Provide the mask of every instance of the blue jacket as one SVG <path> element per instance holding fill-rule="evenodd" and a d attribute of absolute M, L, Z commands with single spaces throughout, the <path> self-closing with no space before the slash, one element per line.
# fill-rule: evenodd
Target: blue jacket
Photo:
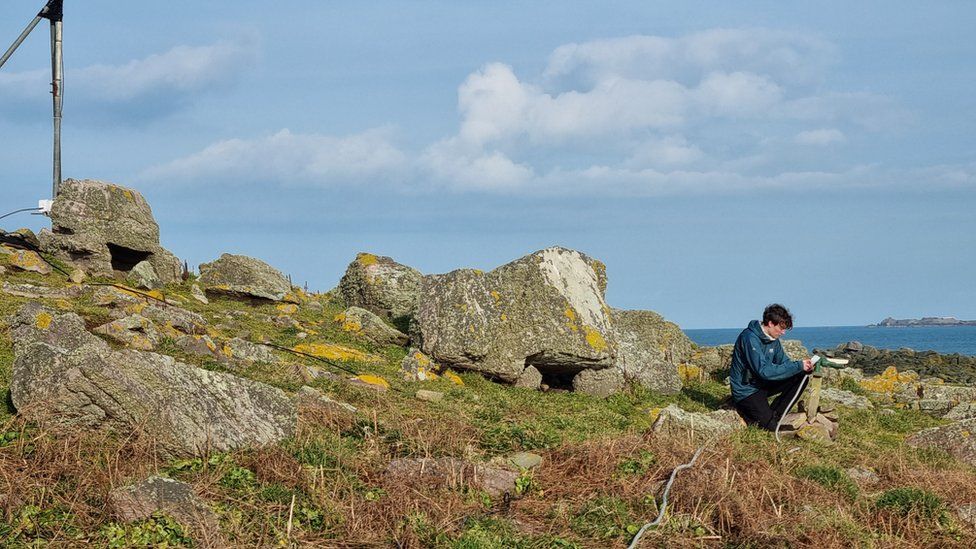
<path fill-rule="evenodd" d="M 734 347 L 730 371 L 731 392 L 734 401 L 738 402 L 753 394 L 759 389 L 762 382 L 786 379 L 803 371 L 803 361 L 793 361 L 785 354 L 781 342 L 770 338 L 764 333 L 759 320 L 753 320 L 739 335 Z"/>

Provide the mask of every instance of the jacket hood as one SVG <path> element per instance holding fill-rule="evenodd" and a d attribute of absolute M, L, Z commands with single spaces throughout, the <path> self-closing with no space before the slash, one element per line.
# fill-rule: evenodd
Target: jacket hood
<path fill-rule="evenodd" d="M 754 320 L 749 323 L 748 328 L 759 337 L 762 342 L 767 344 L 772 342 L 776 340 L 771 338 L 763 331 L 762 326 L 759 320 Z"/>

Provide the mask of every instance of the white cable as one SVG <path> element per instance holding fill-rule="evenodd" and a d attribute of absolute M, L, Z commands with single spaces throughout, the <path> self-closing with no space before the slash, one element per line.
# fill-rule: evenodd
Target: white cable
<path fill-rule="evenodd" d="M 775 438 L 778 443 L 780 442 L 779 435 L 779 431 L 783 420 L 792 408 L 798 399 L 800 395 L 806 386 L 809 379 L 809 375 L 805 375 L 798 389 L 789 405 L 785 410 L 783 414 L 779 419 L 775 431 Z"/>
<path fill-rule="evenodd" d="M 668 495 L 671 487 L 679 471 L 691 467 L 704 449 L 706 447 L 701 445 L 697 450 L 690 461 L 684 464 L 677 466 L 672 472 L 669 479 L 666 483 L 662 497 L 662 502 L 660 507 L 658 516 L 651 522 L 645 523 L 635 536 L 628 547 L 628 549 L 632 549 L 636 547 L 641 537 L 648 528 L 658 525 L 663 518 L 665 513 L 668 500 Z"/>

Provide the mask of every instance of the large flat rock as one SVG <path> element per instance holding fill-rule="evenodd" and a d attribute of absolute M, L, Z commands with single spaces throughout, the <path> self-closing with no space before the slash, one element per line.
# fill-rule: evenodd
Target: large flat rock
<path fill-rule="evenodd" d="M 207 371 L 156 353 L 128 350 L 115 351 L 104 341 L 86 331 L 84 321 L 74 313 L 60 314 L 36 304 L 24 305 L 14 318 L 12 325 L 15 347 L 11 395 L 18 412 L 36 418 L 93 429 L 107 427 L 123 432 L 142 430 L 155 438 L 163 455 L 174 457 L 200 455 L 213 451 L 228 451 L 236 448 L 261 446 L 289 436 L 294 432 L 296 409 L 294 402 L 281 390 L 258 382 L 223 373 Z"/>

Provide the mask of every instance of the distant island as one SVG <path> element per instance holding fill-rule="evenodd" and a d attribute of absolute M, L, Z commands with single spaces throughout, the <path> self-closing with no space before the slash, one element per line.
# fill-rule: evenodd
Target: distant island
<path fill-rule="evenodd" d="M 896 319 L 889 317 L 876 324 L 871 324 L 867 327 L 909 327 L 932 326 L 976 326 L 976 320 L 960 320 L 953 317 L 924 317 L 920 319 Z"/>

